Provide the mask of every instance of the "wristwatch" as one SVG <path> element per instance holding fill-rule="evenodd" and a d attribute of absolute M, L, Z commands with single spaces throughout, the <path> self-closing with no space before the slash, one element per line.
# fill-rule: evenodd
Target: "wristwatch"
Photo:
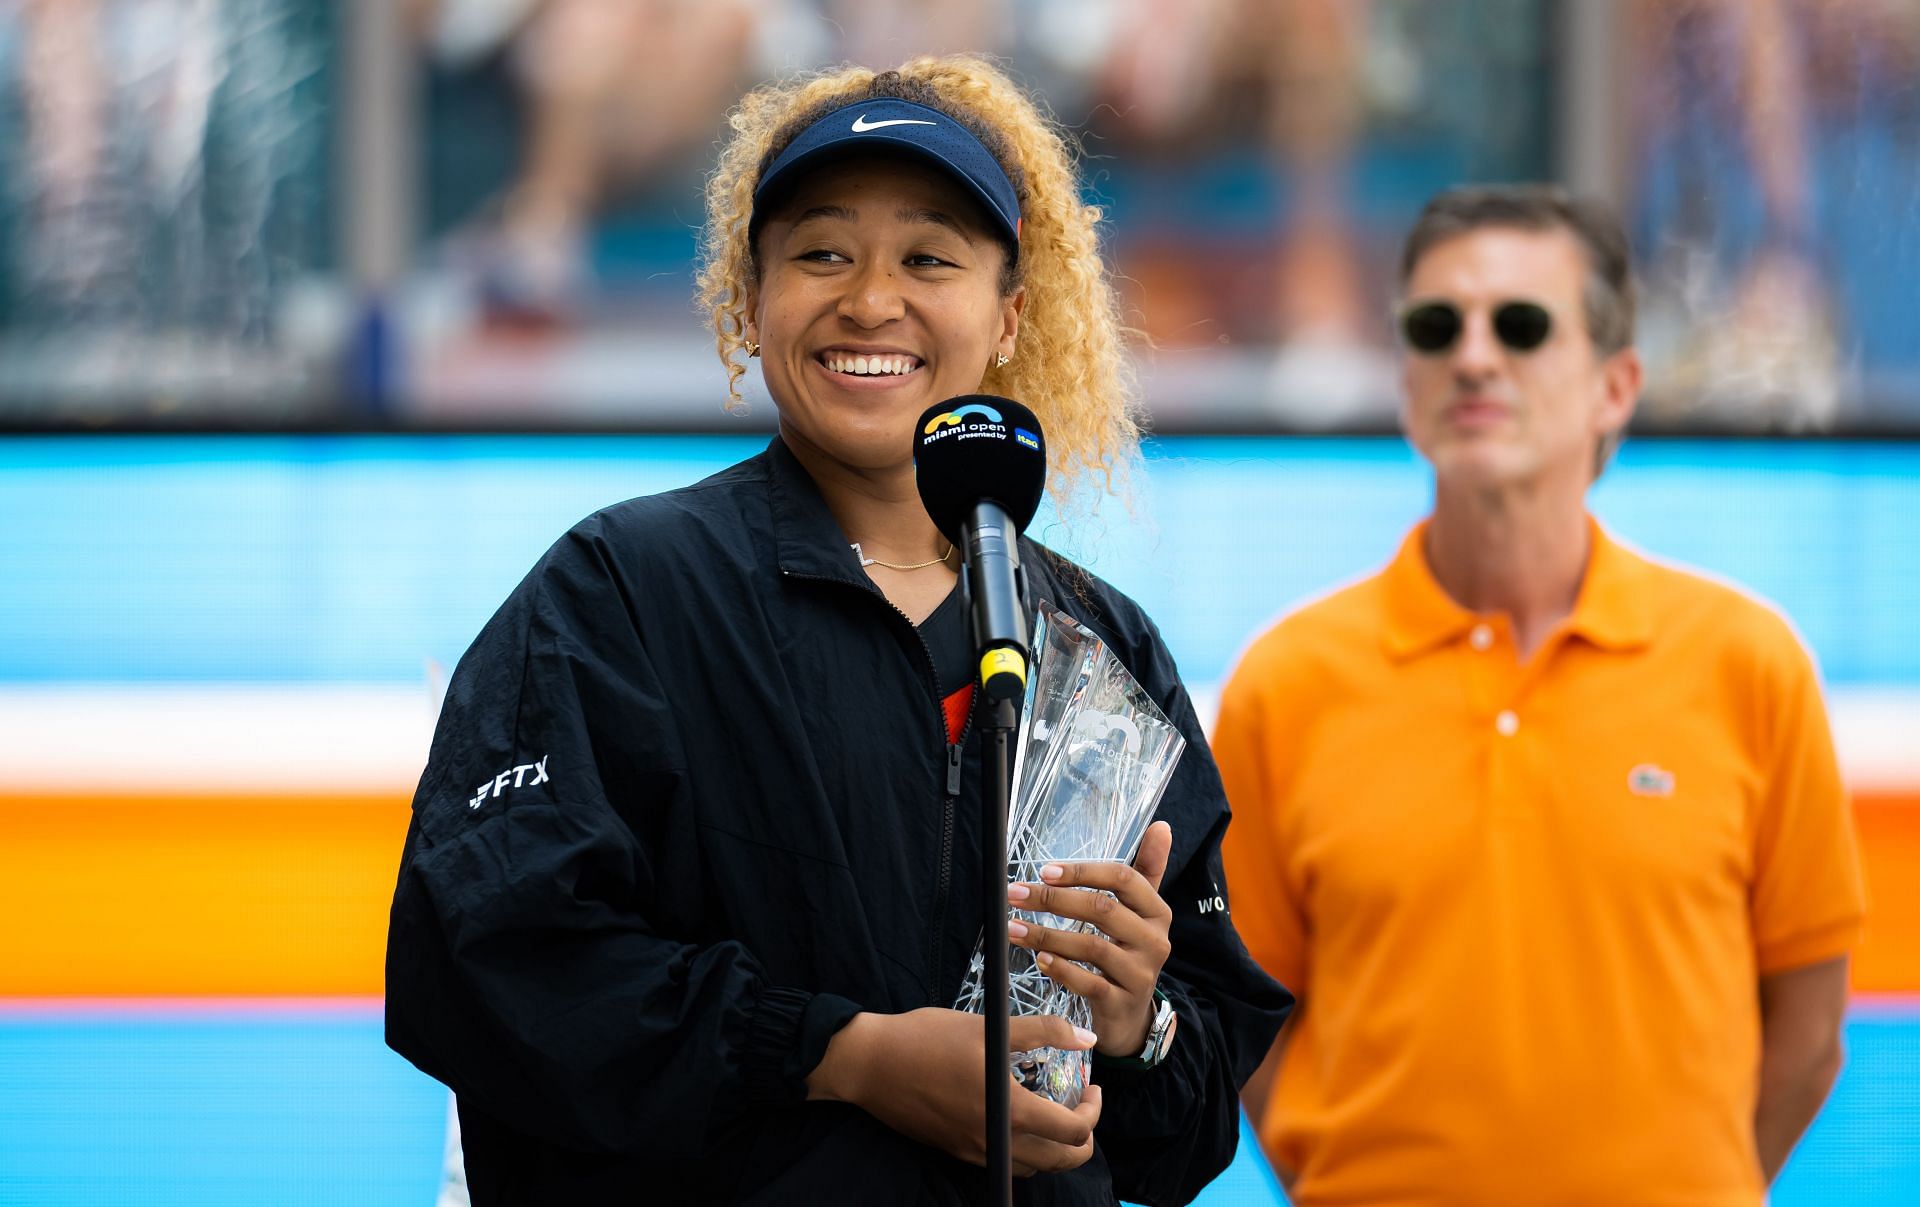
<path fill-rule="evenodd" d="M 1177 1024 L 1177 1015 L 1170 1000 L 1157 986 L 1153 993 L 1155 1005 L 1143 1049 L 1134 1057 L 1110 1057 L 1095 1051 L 1094 1058 L 1097 1064 L 1115 1068 L 1145 1070 L 1154 1068 L 1164 1061 L 1170 1050 Z"/>

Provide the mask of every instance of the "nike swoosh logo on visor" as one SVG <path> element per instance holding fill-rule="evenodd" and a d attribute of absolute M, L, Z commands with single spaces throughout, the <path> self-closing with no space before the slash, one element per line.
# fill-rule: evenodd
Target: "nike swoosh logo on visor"
<path fill-rule="evenodd" d="M 855 119 L 851 127 L 852 132 L 866 132 L 886 127 L 909 124 L 936 125 L 931 121 L 912 119 L 893 119 L 878 121 L 870 121 L 863 115 Z"/>

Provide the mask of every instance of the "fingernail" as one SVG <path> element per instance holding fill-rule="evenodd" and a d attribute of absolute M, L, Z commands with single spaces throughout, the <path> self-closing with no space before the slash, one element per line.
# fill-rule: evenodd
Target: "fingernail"
<path fill-rule="evenodd" d="M 1024 884 L 1017 883 L 1008 885 L 1007 895 L 1008 901 L 1019 901 L 1026 900 L 1031 894 L 1031 890 Z"/>
<path fill-rule="evenodd" d="M 1019 921 L 1010 919 L 1007 925 L 1007 932 L 1010 938 L 1019 938 L 1027 935 L 1029 928 Z"/>
<path fill-rule="evenodd" d="M 1048 864 L 1041 869 L 1040 875 L 1043 880 L 1050 882 L 1058 881 L 1064 874 L 1064 869 L 1058 864 Z"/>
<path fill-rule="evenodd" d="M 1054 957 L 1051 953 L 1042 951 L 1036 954 L 1036 961 L 1039 966 L 1044 969 L 1049 967 L 1053 961 Z"/>
<path fill-rule="evenodd" d="M 1098 1037 L 1092 1030 L 1076 1026 L 1074 1032 L 1077 1038 L 1084 1044 L 1089 1047 L 1093 1046 L 1097 1041 Z"/>

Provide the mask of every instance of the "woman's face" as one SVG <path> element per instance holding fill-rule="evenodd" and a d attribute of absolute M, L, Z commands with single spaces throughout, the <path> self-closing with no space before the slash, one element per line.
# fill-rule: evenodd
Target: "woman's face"
<path fill-rule="evenodd" d="M 1024 290 L 1003 297 L 999 288 L 1006 254 L 979 206 L 942 172 L 909 160 L 861 158 L 816 171 L 764 224 L 759 236 L 760 282 L 748 299 L 749 337 L 760 342 L 765 380 L 788 436 L 851 468 L 870 473 L 898 469 L 911 464 L 913 423 L 932 404 L 976 391 L 997 355 L 1012 355 Z"/>

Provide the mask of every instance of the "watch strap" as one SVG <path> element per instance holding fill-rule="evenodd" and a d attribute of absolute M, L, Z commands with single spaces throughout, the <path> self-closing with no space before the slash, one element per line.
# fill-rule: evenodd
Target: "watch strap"
<path fill-rule="evenodd" d="M 1165 1059 L 1169 1045 L 1168 1038 L 1175 1022 L 1171 1001 L 1157 985 L 1153 996 L 1155 1005 L 1147 1036 L 1140 1053 L 1127 1057 L 1116 1057 L 1103 1054 L 1096 1049 L 1091 1053 L 1093 1062 L 1098 1067 L 1120 1070 L 1143 1071 L 1154 1068 Z"/>

